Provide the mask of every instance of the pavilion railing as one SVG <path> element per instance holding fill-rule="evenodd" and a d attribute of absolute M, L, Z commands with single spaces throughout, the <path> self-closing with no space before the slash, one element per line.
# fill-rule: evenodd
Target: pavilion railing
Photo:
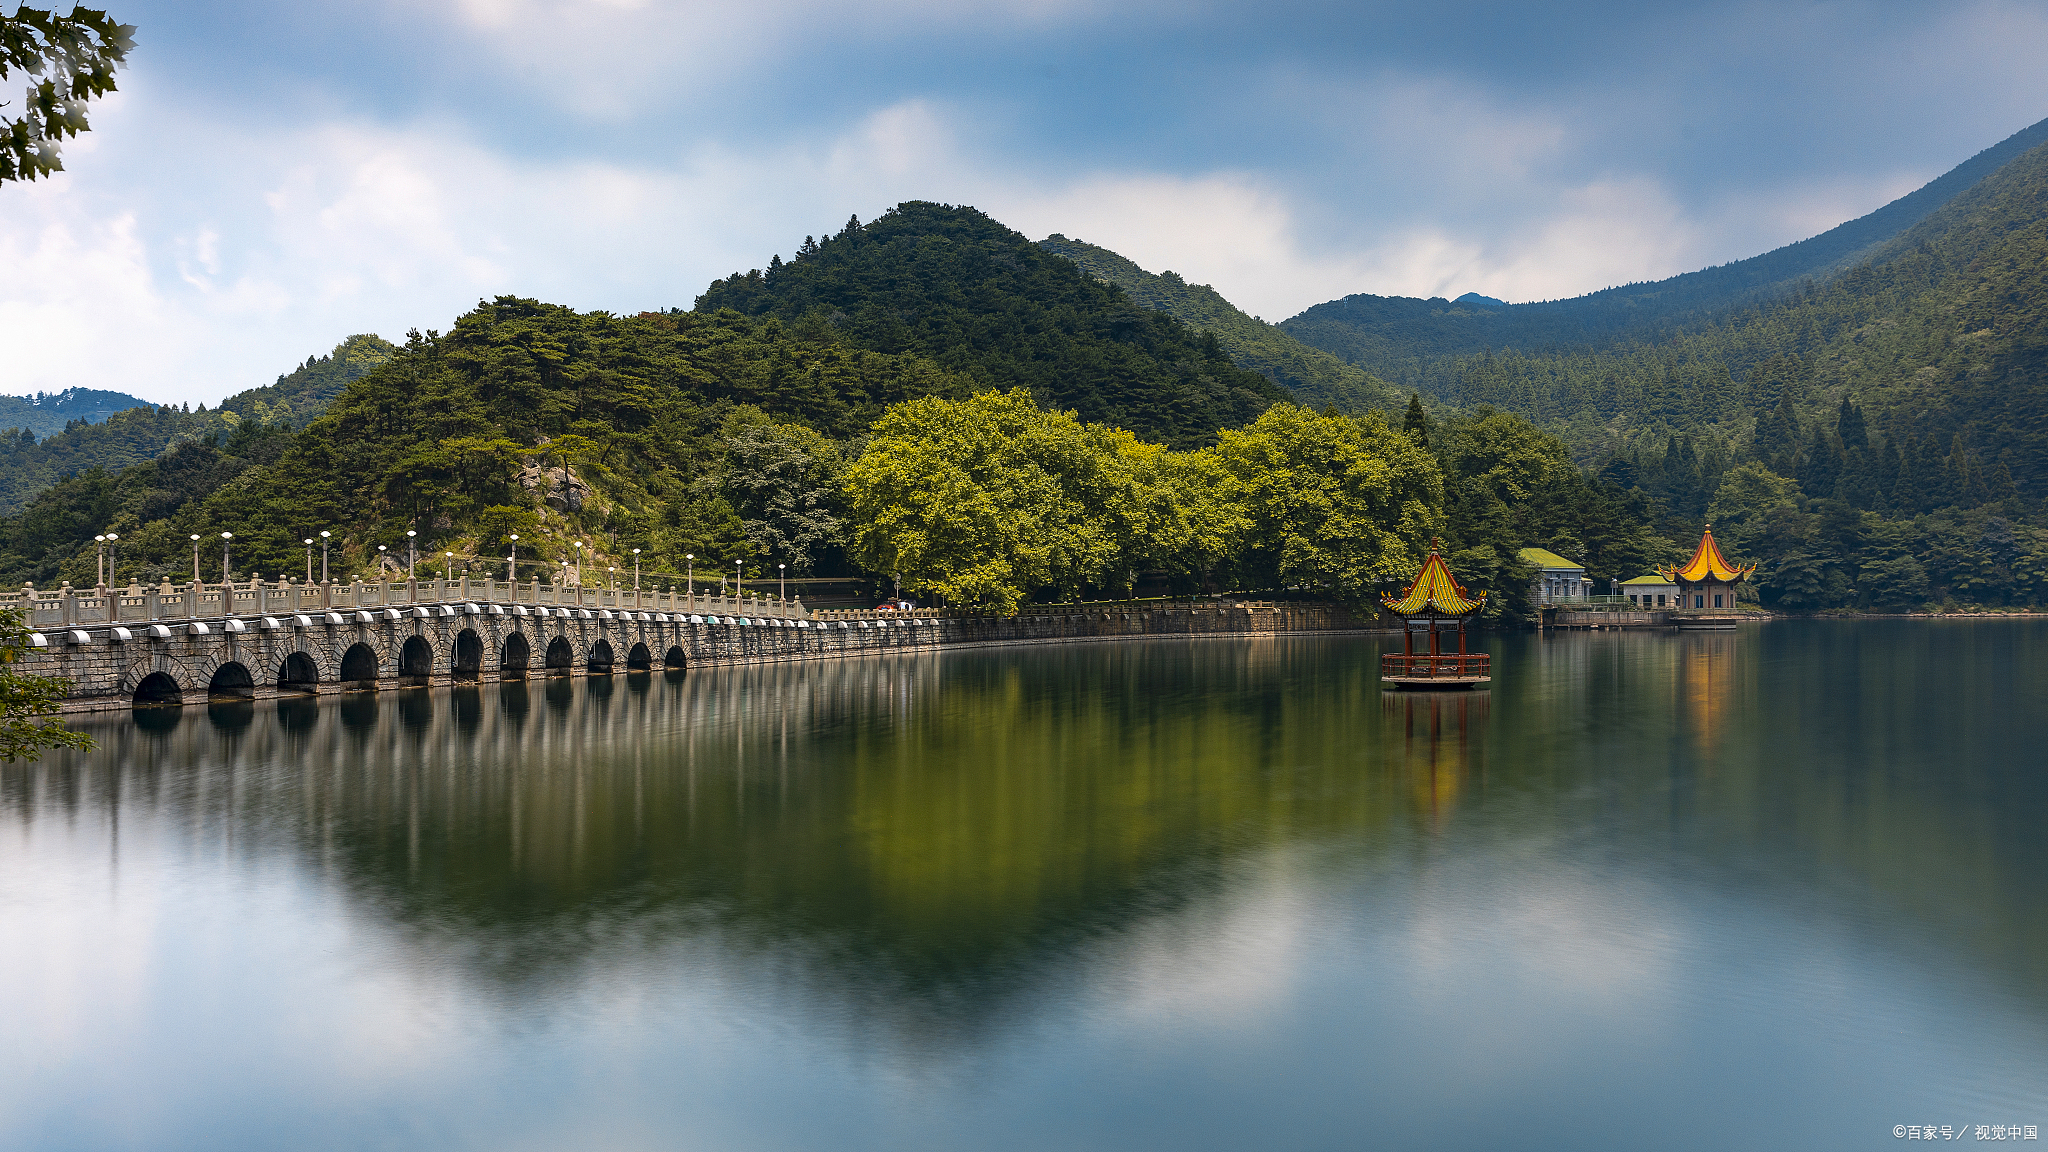
<path fill-rule="evenodd" d="M 1466 678 L 1490 675 L 1490 654 L 1482 653 L 1427 655 L 1411 655 L 1392 653 L 1381 656 L 1382 677 L 1425 678 Z"/>

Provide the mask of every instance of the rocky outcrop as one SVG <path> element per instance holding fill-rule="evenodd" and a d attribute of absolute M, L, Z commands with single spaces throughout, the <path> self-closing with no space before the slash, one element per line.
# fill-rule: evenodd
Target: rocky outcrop
<path fill-rule="evenodd" d="M 574 513 L 582 510 L 591 495 L 588 485 L 569 466 L 542 467 L 536 464 L 530 464 L 522 468 L 518 478 L 523 489 L 540 497 L 547 506 L 556 510 Z"/>

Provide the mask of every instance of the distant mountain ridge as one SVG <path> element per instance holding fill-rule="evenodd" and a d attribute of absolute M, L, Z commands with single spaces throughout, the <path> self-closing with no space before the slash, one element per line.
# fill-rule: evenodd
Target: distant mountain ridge
<path fill-rule="evenodd" d="M 348 337 L 326 356 L 312 357 L 271 385 L 246 390 L 227 398 L 214 410 L 151 405 L 120 393 L 73 389 L 56 396 L 117 397 L 135 402 L 107 413 L 94 423 L 77 415 L 40 439 L 17 426 L 0 439 L 0 515 L 12 515 L 36 495 L 65 477 L 99 467 L 113 473 L 158 457 L 183 442 L 220 437 L 241 422 L 301 428 L 319 415 L 350 381 L 363 375 L 396 350 L 374 333 Z"/>
<path fill-rule="evenodd" d="M 0 429 L 18 433 L 25 428 L 39 438 L 60 432 L 75 421 L 98 422 L 117 412 L 137 407 L 152 406 L 149 402 L 127 393 L 83 388 L 69 388 L 60 392 L 0 396 Z"/>
<path fill-rule="evenodd" d="M 1495 307 L 1469 292 L 1457 301 L 1359 294 L 1317 305 L 1281 323 L 1283 329 L 1300 340 L 1406 388 L 1422 387 L 1427 360 L 1510 348 L 1532 353 L 1625 340 L 1648 340 L 1713 312 L 1745 307 L 1793 291 L 1804 281 L 1826 278 L 1856 264 L 1969 189 L 2048 140 L 2048 120 L 2043 120 L 1982 151 L 1916 191 L 1823 233 L 1758 256 L 1657 281 L 1634 283 L 1566 299 Z"/>

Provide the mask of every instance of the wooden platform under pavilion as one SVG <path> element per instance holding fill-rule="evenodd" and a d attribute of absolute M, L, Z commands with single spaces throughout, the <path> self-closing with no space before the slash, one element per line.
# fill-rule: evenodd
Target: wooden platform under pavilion
<path fill-rule="evenodd" d="M 1467 690 L 1490 684 L 1490 654 L 1466 652 L 1466 626 L 1484 606 L 1485 594 L 1472 598 L 1454 579 L 1440 553 L 1440 546 L 1434 543 L 1428 557 L 1409 588 L 1398 597 L 1386 596 L 1381 600 L 1386 610 L 1404 619 L 1404 653 L 1381 655 L 1382 683 L 1398 690 Z M 1444 640 L 1455 633 L 1456 652 L 1445 651 Z M 1428 651 L 1416 652 L 1418 637 L 1422 637 Z"/>

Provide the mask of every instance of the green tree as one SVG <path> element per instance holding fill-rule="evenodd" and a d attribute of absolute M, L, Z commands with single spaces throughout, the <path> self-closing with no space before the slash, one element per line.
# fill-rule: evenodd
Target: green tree
<path fill-rule="evenodd" d="M 1737 556 L 1756 555 L 1772 512 L 1783 511 L 1797 513 L 1800 497 L 1799 487 L 1795 481 L 1775 474 L 1758 462 L 1748 462 L 1730 470 L 1715 493 L 1707 514 L 1721 538 Z"/>
<path fill-rule="evenodd" d="M 822 557 L 841 544 L 843 465 L 837 444 L 813 429 L 794 423 L 778 423 L 757 407 L 739 406 L 726 418 L 720 434 L 721 456 L 713 473 L 702 483 L 706 491 L 722 496 L 738 516 L 755 553 L 789 565 L 795 574 L 809 575 Z"/>
<path fill-rule="evenodd" d="M 1419 393 L 1412 393 L 1403 421 L 1403 429 L 1417 444 L 1425 449 L 1429 447 L 1428 419 L 1420 401 Z"/>
<path fill-rule="evenodd" d="M 1377 413 L 1362 418 L 1317 414 L 1294 404 L 1276 405 L 1244 429 L 1221 431 L 1215 451 L 1234 479 L 1248 524 L 1237 563 L 1249 586 L 1309 586 L 1343 598 L 1359 599 L 1412 575 L 1425 556 L 1430 538 L 1443 529 L 1443 484 L 1432 457 L 1404 434 L 1393 432 Z"/>
<path fill-rule="evenodd" d="M 1082 423 L 1071 413 L 1042 411 L 1024 389 L 1011 389 L 954 401 L 933 397 L 897 406 L 876 423 L 873 439 L 848 471 L 846 488 L 853 524 L 849 550 L 857 562 L 878 573 L 901 573 L 905 587 L 938 592 L 956 603 L 985 605 L 1010 613 L 1033 589 L 1050 587 L 1071 593 L 1102 581 L 1131 550 L 1129 534 L 1142 498 L 1128 447 L 1136 442 L 1128 433 Z"/>
<path fill-rule="evenodd" d="M 18 609 L 0 608 L 0 761 L 37 760 L 43 748 L 92 749 L 93 741 L 85 734 L 69 730 L 56 715 L 70 687 L 69 680 L 21 673 L 15 668 L 21 654 L 29 645 L 29 634 Z"/>
<path fill-rule="evenodd" d="M 523 541 L 537 542 L 538 516 L 529 505 L 491 505 L 480 510 L 476 518 L 478 538 L 477 549 L 479 555 L 486 557 L 510 556 L 514 541 L 510 538 L 516 534 Z"/>

